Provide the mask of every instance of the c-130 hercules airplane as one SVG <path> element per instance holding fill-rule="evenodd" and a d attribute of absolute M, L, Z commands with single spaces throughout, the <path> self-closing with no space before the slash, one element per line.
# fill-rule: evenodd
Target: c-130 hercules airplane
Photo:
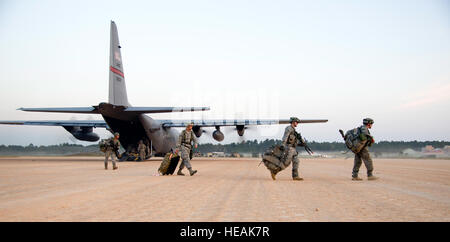
<path fill-rule="evenodd" d="M 95 142 L 99 140 L 99 136 L 93 132 L 93 128 L 105 128 L 111 132 L 119 132 L 121 145 L 127 150 L 137 147 L 140 140 L 143 140 L 145 144 L 150 145 L 152 149 L 152 154 L 158 156 L 163 155 L 175 147 L 178 136 L 178 132 L 172 128 L 184 127 L 189 123 L 194 123 L 193 130 L 197 138 L 202 135 L 204 127 L 214 127 L 217 129 L 212 133 L 212 137 L 219 142 L 224 139 L 224 135 L 220 130 L 220 126 L 235 126 L 239 136 L 243 136 L 246 126 L 263 125 L 285 124 L 289 123 L 289 119 L 267 119 L 261 120 L 257 119 L 227 120 L 156 120 L 144 114 L 149 113 L 183 112 L 202 111 L 207 111 L 210 107 L 133 107 L 129 104 L 127 96 L 122 60 L 117 28 L 115 23 L 111 20 L 110 39 L 109 95 L 109 99 L 107 103 L 103 102 L 95 106 L 87 107 L 39 108 L 19 108 L 18 110 L 33 112 L 47 112 L 66 113 L 89 114 L 101 114 L 104 120 L 84 120 L 80 121 L 70 120 L 40 121 L 0 121 L 0 124 L 23 125 L 61 126 L 73 135 L 78 140 Z M 319 123 L 326 122 L 329 120 L 323 119 L 306 120 L 302 119 L 300 123 Z M 151 157 L 148 153 L 146 158 Z"/>

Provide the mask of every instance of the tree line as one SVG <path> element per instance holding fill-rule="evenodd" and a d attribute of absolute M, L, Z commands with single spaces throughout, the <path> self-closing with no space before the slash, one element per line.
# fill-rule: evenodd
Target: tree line
<path fill-rule="evenodd" d="M 96 154 L 100 155 L 102 154 L 99 150 L 98 144 L 86 146 L 75 144 L 64 143 L 62 144 L 56 145 L 42 146 L 44 145 L 38 146 L 31 144 L 27 146 L 13 145 L 0 145 L 0 155 L 63 155 L 78 154 L 83 153 L 95 155 Z"/>
<path fill-rule="evenodd" d="M 59 145 L 39 146 L 31 144 L 27 146 L 11 145 L 0 145 L 0 155 L 53 155 L 84 154 L 99 155 L 103 154 L 99 150 L 98 144 L 86 146 L 75 144 L 64 143 Z M 200 144 L 195 151 L 203 153 L 214 152 L 237 153 L 261 153 L 276 144 L 281 144 L 281 140 L 267 139 L 263 141 L 249 140 L 238 143 L 222 144 L 211 144 L 213 143 Z M 370 151 L 375 152 L 388 152 L 392 153 L 399 152 L 409 148 L 418 151 L 427 145 L 431 145 L 436 148 L 442 148 L 447 145 L 450 145 L 450 142 L 446 141 L 381 141 L 374 144 L 370 147 Z M 322 152 L 327 151 L 334 152 L 345 151 L 347 150 L 343 142 L 317 142 L 313 141 L 308 143 L 309 147 L 314 151 L 318 151 Z M 297 149 L 301 150 L 302 146 Z"/>
<path fill-rule="evenodd" d="M 258 142 L 257 140 L 249 141 L 245 141 L 241 143 L 221 144 L 200 144 L 197 150 L 202 153 L 211 152 L 240 153 L 259 153 L 263 152 L 275 144 L 281 144 L 281 140 L 268 139 Z M 450 145 L 450 142 L 446 141 L 381 141 L 374 144 L 370 147 L 370 151 L 377 152 L 391 152 L 389 153 L 400 152 L 409 148 L 417 151 L 421 151 L 421 149 L 427 145 L 431 145 L 435 148 L 442 148 L 447 145 Z M 328 151 L 333 152 L 346 151 L 347 149 L 343 142 L 317 142 L 313 141 L 308 143 L 308 146 L 314 151 L 322 151 L 320 152 Z M 297 149 L 302 149 L 302 146 Z"/>

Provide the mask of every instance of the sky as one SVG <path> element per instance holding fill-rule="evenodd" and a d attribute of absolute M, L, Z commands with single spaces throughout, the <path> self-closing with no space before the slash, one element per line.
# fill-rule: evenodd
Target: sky
<path fill-rule="evenodd" d="M 327 124 L 302 124 L 298 129 L 307 140 L 324 141 L 342 141 L 337 129 L 348 130 L 360 125 L 365 117 L 373 118 L 375 123 L 371 131 L 376 140 L 450 140 L 450 20 L 450 2 L 445 0 L 373 1 L 284 1 L 244 0 L 236 1 L 47 1 L 1 0 L 0 5 L 0 120 L 30 120 L 101 119 L 100 115 L 86 115 L 24 112 L 15 110 L 20 107 L 82 107 L 95 105 L 108 100 L 109 34 L 111 20 L 117 22 L 129 102 L 134 106 L 209 106 L 212 110 L 205 112 L 161 114 L 150 115 L 155 119 L 243 119 L 284 119 L 294 116 L 305 119 L 329 119 Z M 43 145 L 65 143 L 90 144 L 77 141 L 61 127 L 20 126 L 2 125 L 0 129 L 0 144 Z M 280 139 L 286 125 L 253 128 L 246 130 L 245 139 Z M 225 129 L 225 143 L 241 141 L 233 129 Z M 209 133 L 201 137 L 200 142 L 213 142 Z M 102 138 L 111 135 L 103 129 L 95 129 Z"/>

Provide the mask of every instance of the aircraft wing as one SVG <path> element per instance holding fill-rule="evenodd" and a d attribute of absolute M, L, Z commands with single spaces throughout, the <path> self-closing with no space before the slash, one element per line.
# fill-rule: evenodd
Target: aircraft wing
<path fill-rule="evenodd" d="M 90 127 L 99 128 L 97 127 L 105 128 L 109 128 L 105 121 L 101 120 L 36 120 L 34 121 L 0 121 L 0 124 L 13 125 L 25 125 L 46 126 L 67 126 L 86 127 Z"/>
<path fill-rule="evenodd" d="M 145 113 L 157 113 L 176 112 L 186 112 L 203 111 L 207 111 L 211 109 L 208 107 L 129 107 L 124 109 L 125 112 Z"/>
<path fill-rule="evenodd" d="M 220 120 L 157 120 L 161 122 L 163 127 L 184 127 L 190 122 L 194 123 L 194 126 L 205 127 L 228 126 L 236 126 L 241 125 L 245 126 L 254 125 L 269 125 L 284 124 L 288 124 L 290 120 L 288 119 L 238 119 L 240 120 L 234 119 L 224 119 Z M 329 121 L 326 119 L 301 119 L 299 123 L 323 123 Z"/>

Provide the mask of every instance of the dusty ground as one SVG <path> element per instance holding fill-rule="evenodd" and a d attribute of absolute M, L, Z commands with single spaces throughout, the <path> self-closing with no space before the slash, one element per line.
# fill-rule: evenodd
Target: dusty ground
<path fill-rule="evenodd" d="M 131 162 L 119 163 L 119 170 L 103 170 L 102 157 L 22 157 L 14 158 L 2 157 L 0 161 L 0 221 L 450 221 L 450 160 L 407 160 L 395 159 L 389 160 L 375 159 L 375 175 L 380 176 L 381 180 L 355 182 L 350 180 L 352 159 L 302 159 L 300 165 L 300 172 L 306 181 L 292 182 L 290 167 L 278 175 L 277 181 L 272 181 L 268 171 L 263 165 L 257 167 L 259 159 L 225 159 L 197 158 L 192 161 L 194 168 L 200 171 L 194 176 L 154 176 L 160 163 L 160 159 L 137 163 Z M 365 168 L 363 164 L 361 172 L 365 179 Z"/>

